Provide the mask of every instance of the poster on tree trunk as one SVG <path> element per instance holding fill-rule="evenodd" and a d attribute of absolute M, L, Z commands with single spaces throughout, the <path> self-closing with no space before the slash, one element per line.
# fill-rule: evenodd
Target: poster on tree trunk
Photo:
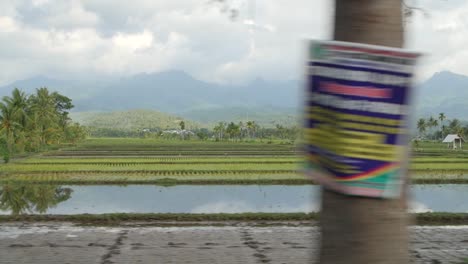
<path fill-rule="evenodd" d="M 328 41 L 326 42 L 312 42 L 309 46 L 309 57 L 307 65 L 306 107 L 305 116 L 305 143 L 307 159 L 307 173 L 326 188 L 343 194 L 379 198 L 400 197 L 403 183 L 406 179 L 409 152 L 408 143 L 411 87 L 414 67 L 419 54 L 400 49 L 346 42 Z"/>

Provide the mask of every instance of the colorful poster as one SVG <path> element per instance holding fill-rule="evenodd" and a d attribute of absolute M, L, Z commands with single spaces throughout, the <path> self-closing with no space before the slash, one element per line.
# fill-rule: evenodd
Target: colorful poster
<path fill-rule="evenodd" d="M 315 180 L 327 188 L 344 194 L 380 198 L 399 197 L 405 177 L 408 159 L 408 118 L 410 111 L 410 101 L 411 83 L 415 64 L 419 54 L 386 47 L 344 42 L 328 41 L 330 42 L 313 42 L 310 46 L 310 55 L 307 67 L 307 80 L 305 124 L 305 140 L 307 156 L 307 171 Z"/>

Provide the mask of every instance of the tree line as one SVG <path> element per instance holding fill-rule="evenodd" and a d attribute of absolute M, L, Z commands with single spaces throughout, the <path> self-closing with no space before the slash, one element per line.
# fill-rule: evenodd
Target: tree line
<path fill-rule="evenodd" d="M 86 137 L 86 132 L 84 128 L 77 123 L 73 123 L 69 116 L 69 111 L 74 107 L 71 99 L 56 92 L 50 92 L 46 87 L 37 89 L 34 94 L 28 94 L 16 88 L 12 92 L 11 96 L 4 96 L 0 102 L 0 156 L 3 156 L 4 161 L 7 163 L 12 155 L 28 152 L 36 152 L 42 150 L 51 145 L 67 143 L 74 143 Z"/>
<path fill-rule="evenodd" d="M 449 134 L 458 134 L 464 137 L 468 134 L 468 125 L 463 126 L 462 122 L 456 118 L 452 119 L 448 119 L 444 113 L 440 113 L 436 118 L 432 116 L 428 118 L 422 118 L 418 119 L 417 124 L 417 129 L 419 134 L 419 138 L 426 138 L 434 140 L 441 140 Z"/>
<path fill-rule="evenodd" d="M 194 128 L 189 131 L 194 133 L 188 133 L 185 129 L 185 123 L 181 121 L 178 128 L 181 133 L 177 134 L 170 134 L 164 133 L 164 130 L 141 131 L 133 134 L 142 137 L 155 137 L 163 139 L 191 139 L 195 138 L 201 140 L 228 141 L 245 141 L 261 139 L 265 139 L 269 140 L 274 139 L 291 140 L 295 140 L 300 136 L 301 130 L 298 126 L 287 127 L 279 124 L 275 124 L 274 127 L 266 127 L 260 126 L 256 121 L 249 121 L 231 122 L 221 121 L 217 123 L 211 128 Z M 123 133 L 115 131 L 112 133 L 115 135 Z M 129 135 L 128 133 L 124 133 L 125 135 Z"/>
<path fill-rule="evenodd" d="M 116 128 L 110 128 L 87 126 L 90 136 L 97 137 L 131 137 L 154 138 L 180 140 L 184 139 L 187 140 L 192 139 L 222 141 L 241 141 L 261 139 L 272 139 L 295 140 L 300 137 L 301 129 L 299 126 L 286 126 L 279 124 L 275 124 L 271 127 L 260 126 L 257 122 L 252 120 L 235 122 L 220 121 L 210 128 L 191 127 L 187 128 L 187 121 L 181 120 L 174 127 L 143 129 L 136 129 L 127 130 Z M 168 131 L 177 131 L 180 133 L 165 133 Z"/>
<path fill-rule="evenodd" d="M 287 127 L 276 123 L 274 127 L 264 127 L 260 126 L 257 122 L 253 121 L 249 121 L 243 122 L 241 121 L 237 123 L 231 122 L 218 122 L 212 130 L 212 136 L 217 140 L 231 140 L 254 139 L 258 138 L 262 139 L 271 138 L 284 139 L 295 140 L 300 135 L 301 129 L 296 126 Z"/>

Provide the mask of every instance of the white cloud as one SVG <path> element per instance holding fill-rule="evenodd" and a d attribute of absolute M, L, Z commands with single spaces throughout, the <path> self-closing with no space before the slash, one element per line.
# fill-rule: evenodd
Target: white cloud
<path fill-rule="evenodd" d="M 153 37 L 151 32 L 145 30 L 141 33 L 131 34 L 118 33 L 112 37 L 112 42 L 115 47 L 125 52 L 130 52 L 132 53 L 142 49 L 145 49 L 151 47 L 153 41 Z"/>
<path fill-rule="evenodd" d="M 69 4 L 57 9 L 51 14 L 45 17 L 46 25 L 52 27 L 56 27 L 56 26 L 69 28 L 86 27 L 93 27 L 97 25 L 100 21 L 98 15 L 92 12 L 85 10 L 81 3 L 75 0 L 68 3 Z M 47 0 L 43 5 L 49 4 Z M 52 2 L 49 7 L 53 5 Z"/>
<path fill-rule="evenodd" d="M 248 0 L 229 0 L 226 5 L 214 4 L 210 1 L 188 0 L 169 1 L 165 0 L 33 0 L 2 0 L 0 6 L 0 84 L 39 75 L 47 75 L 57 78 L 71 78 L 110 74 L 118 77 L 143 72 L 150 72 L 174 69 L 184 70 L 198 78 L 213 81 L 235 83 L 261 77 L 267 79 L 302 79 L 304 61 L 305 39 L 330 39 L 332 30 L 332 1 L 324 0 L 256 0 L 255 13 L 248 9 Z M 426 54 L 419 67 L 418 74 L 423 80 L 439 70 L 449 70 L 468 75 L 468 2 L 460 0 L 448 1 L 429 0 L 417 2 L 431 15 L 428 19 L 417 13 L 408 25 L 408 47 Z M 239 12 L 235 19 L 230 19 L 229 8 L 236 8 Z"/>
<path fill-rule="evenodd" d="M 64 79 L 70 76 L 86 76 L 87 73 L 124 75 L 172 69 L 180 69 L 205 80 L 225 82 L 240 82 L 257 77 L 287 79 L 300 77 L 302 40 L 306 35 L 318 38 L 325 36 L 329 26 L 326 1 L 308 1 L 302 0 L 292 4 L 288 1 L 280 0 L 274 2 L 258 0 L 255 17 L 250 17 L 251 24 L 246 25 L 242 22 L 248 19 L 246 1 L 230 1 L 230 7 L 238 8 L 239 16 L 233 21 L 218 5 L 196 0 L 167 1 L 137 0 L 132 1 L 54 0 L 36 0 L 31 6 L 24 1 L 16 1 L 10 0 L 8 6 L 12 18 L 0 20 L 0 30 L 17 34 L 12 36 L 0 35 L 1 45 L 6 47 L 0 54 L 3 63 L 14 66 L 15 70 L 0 73 L 0 83 L 4 84 L 18 78 L 24 78 L 42 74 Z"/>
<path fill-rule="evenodd" d="M 455 1 L 453 2 L 432 0 L 430 1 L 425 1 L 422 6 L 430 16 L 425 17 L 418 13 L 413 17 L 408 25 L 408 32 L 407 36 L 409 48 L 423 52 L 424 56 L 421 61 L 418 67 L 418 71 L 419 79 L 426 79 L 436 72 L 446 70 L 468 75 L 468 54 L 467 50 L 468 44 L 468 2 Z"/>
<path fill-rule="evenodd" d="M 44 5 L 48 3 L 50 1 L 48 0 L 33 0 L 32 3 L 32 5 L 36 7 Z"/>
<path fill-rule="evenodd" d="M 18 28 L 18 27 L 15 21 L 10 17 L 4 16 L 0 16 L 0 33 L 8 33 L 15 32 Z"/>

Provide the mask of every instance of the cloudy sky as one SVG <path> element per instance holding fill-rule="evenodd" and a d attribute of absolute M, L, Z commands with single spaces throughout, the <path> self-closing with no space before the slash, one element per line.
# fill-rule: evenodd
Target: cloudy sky
<path fill-rule="evenodd" d="M 0 86 L 16 80 L 42 75 L 59 79 L 86 79 L 127 76 L 143 72 L 149 73 L 174 69 L 184 70 L 199 79 L 225 83 L 245 82 L 258 77 L 269 79 L 296 79 L 301 78 L 305 39 L 330 39 L 332 27 L 332 0 L 230 0 L 222 4 L 209 0 L 0 0 Z M 468 0 L 414 0 L 410 2 L 425 9 L 429 16 L 425 17 L 420 13 L 415 14 L 408 25 L 407 47 L 427 54 L 419 66 L 418 77 L 421 81 L 438 71 L 447 70 L 468 75 Z"/>

